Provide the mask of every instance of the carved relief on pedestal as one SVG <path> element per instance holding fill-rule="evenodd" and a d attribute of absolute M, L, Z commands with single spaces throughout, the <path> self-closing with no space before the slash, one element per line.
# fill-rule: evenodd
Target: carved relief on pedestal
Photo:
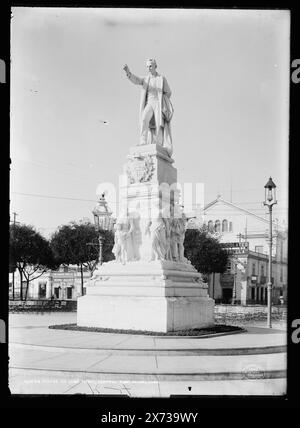
<path fill-rule="evenodd" d="M 166 260 L 186 263 L 190 263 L 184 256 L 184 242 L 186 226 L 186 219 L 184 215 L 178 218 L 172 217 L 173 218 L 164 217 L 161 212 L 160 212 L 156 218 L 150 220 L 146 229 L 146 235 L 151 235 L 151 260 Z"/>
<path fill-rule="evenodd" d="M 155 169 L 154 162 L 152 156 L 148 155 L 143 156 L 141 155 L 131 155 L 133 156 L 128 156 L 129 160 L 126 165 L 126 173 L 129 180 L 130 184 L 137 183 L 145 182 L 149 181 L 152 177 Z"/>
<path fill-rule="evenodd" d="M 112 250 L 115 256 L 115 262 L 125 264 L 130 261 L 136 261 L 140 260 L 140 248 L 142 241 L 141 237 L 140 220 L 140 216 L 138 212 L 133 212 L 128 215 L 122 214 L 117 220 L 115 227 L 115 231 L 114 246 Z"/>

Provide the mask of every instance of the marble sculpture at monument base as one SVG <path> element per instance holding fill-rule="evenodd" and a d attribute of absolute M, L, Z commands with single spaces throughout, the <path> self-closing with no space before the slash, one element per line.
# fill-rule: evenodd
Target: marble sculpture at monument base
<path fill-rule="evenodd" d="M 200 275 L 191 264 L 173 261 L 157 260 L 152 262 L 138 261 L 123 265 L 113 261 L 104 264 L 94 272 L 93 276 L 86 286 L 87 294 L 78 299 L 77 324 L 79 326 L 134 330 L 144 330 L 160 332 L 169 332 L 185 329 L 209 327 L 214 325 L 214 318 L 213 314 L 214 300 L 208 297 L 207 284 L 203 283 Z"/>

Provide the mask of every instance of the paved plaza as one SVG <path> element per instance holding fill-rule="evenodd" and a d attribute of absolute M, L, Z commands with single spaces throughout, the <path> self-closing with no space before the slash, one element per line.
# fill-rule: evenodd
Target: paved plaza
<path fill-rule="evenodd" d="M 206 338 L 194 337 L 170 337 L 103 333 L 50 329 L 48 325 L 76 323 L 76 312 L 66 313 L 49 312 L 43 313 L 11 314 L 9 320 L 9 386 L 12 394 L 123 394 L 136 397 L 165 397 L 178 394 L 207 395 L 283 395 L 286 391 L 286 332 L 284 323 L 274 323 L 272 330 L 267 329 L 263 323 L 247 326 L 247 332 Z"/>

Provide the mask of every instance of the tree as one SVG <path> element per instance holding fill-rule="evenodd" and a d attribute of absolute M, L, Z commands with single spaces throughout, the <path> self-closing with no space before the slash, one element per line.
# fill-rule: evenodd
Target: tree
<path fill-rule="evenodd" d="M 186 230 L 184 245 L 185 249 L 185 257 L 190 260 L 194 267 L 201 273 L 205 275 L 216 272 L 221 273 L 225 272 L 228 264 L 228 254 L 223 249 L 217 238 L 211 235 L 206 227 L 199 229 L 190 229 Z"/>
<path fill-rule="evenodd" d="M 20 275 L 20 299 L 23 300 L 23 277 L 26 281 L 25 301 L 27 298 L 29 286 L 29 282 L 39 277 L 49 269 L 53 269 L 57 268 L 57 263 L 51 250 L 49 242 L 38 232 L 32 227 L 32 226 L 21 224 L 10 226 L 10 262 L 11 269 L 15 266 L 18 270 Z"/>
<path fill-rule="evenodd" d="M 81 293 L 83 296 L 83 268 L 87 267 L 92 273 L 95 268 L 98 261 L 99 253 L 98 237 L 99 235 L 94 225 L 88 221 L 83 221 L 78 223 L 72 222 L 69 224 L 60 226 L 58 230 L 53 235 L 51 239 L 51 247 L 59 263 L 65 265 L 76 265 L 80 267 L 81 275 Z M 103 261 L 108 261 L 112 259 L 113 236 L 112 232 L 106 231 L 100 231 L 104 238 L 103 245 Z"/>

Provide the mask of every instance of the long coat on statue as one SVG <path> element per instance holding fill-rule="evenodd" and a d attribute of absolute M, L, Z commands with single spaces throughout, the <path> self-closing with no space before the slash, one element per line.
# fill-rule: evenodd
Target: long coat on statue
<path fill-rule="evenodd" d="M 150 128 L 155 128 L 157 136 L 160 127 L 164 128 L 163 129 L 163 145 L 167 150 L 171 157 L 173 151 L 172 146 L 172 140 L 170 122 L 172 118 L 174 110 L 172 105 L 170 101 L 171 91 L 167 81 L 165 77 L 157 74 L 158 79 L 157 79 L 159 95 L 158 98 L 158 107 L 155 116 L 155 123 L 152 119 L 150 122 Z M 129 78 L 134 84 L 138 84 L 142 86 L 141 96 L 140 103 L 140 124 L 142 114 L 147 102 L 147 95 L 150 77 L 150 75 L 142 78 L 136 76 L 131 73 Z"/>

